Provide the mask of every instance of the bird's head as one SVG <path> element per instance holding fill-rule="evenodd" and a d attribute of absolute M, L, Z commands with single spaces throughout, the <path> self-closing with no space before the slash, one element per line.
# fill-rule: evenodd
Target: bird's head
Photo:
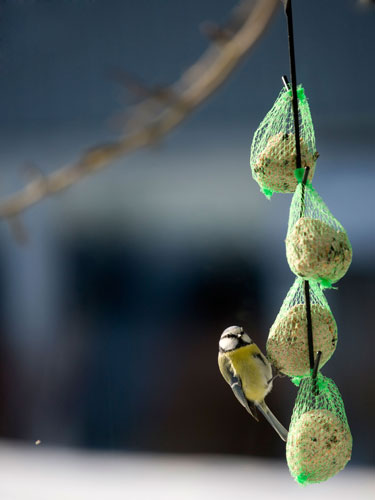
<path fill-rule="evenodd" d="M 244 331 L 242 327 L 236 326 L 232 326 L 225 329 L 221 335 L 219 343 L 219 351 L 223 353 L 229 352 L 248 345 L 253 343 L 252 339 Z"/>

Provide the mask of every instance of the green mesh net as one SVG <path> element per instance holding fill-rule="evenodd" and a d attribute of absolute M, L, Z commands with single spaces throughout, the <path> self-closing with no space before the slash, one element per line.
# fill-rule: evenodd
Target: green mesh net
<path fill-rule="evenodd" d="M 319 281 L 324 287 L 329 287 L 345 275 L 351 263 L 352 257 L 352 248 L 346 232 L 343 227 L 331 213 L 309 181 L 306 186 L 299 182 L 291 204 L 286 242 L 286 252 L 288 263 L 292 271 L 298 276 Z"/>
<path fill-rule="evenodd" d="M 289 376 L 306 376 L 310 371 L 307 332 L 307 322 L 305 302 L 304 283 L 303 278 L 297 278 L 290 289 L 270 330 L 267 342 L 267 354 L 270 361 L 278 371 Z M 336 347 L 337 341 L 337 326 L 327 301 L 318 282 L 310 282 L 310 296 L 314 351 L 322 351 L 320 366 L 324 365 L 331 357 Z"/>
<path fill-rule="evenodd" d="M 351 457 L 352 443 L 352 437 L 346 416 L 343 402 L 338 389 L 333 381 L 319 373 L 315 385 L 312 376 L 302 379 L 298 393 L 289 429 L 286 451 L 288 466 L 293 477 L 302 485 L 324 481 L 343 469 Z"/>
<path fill-rule="evenodd" d="M 251 147 L 250 163 L 253 177 L 258 183 L 262 191 L 267 197 L 271 197 L 274 192 L 286 193 L 295 191 L 297 183 L 294 173 L 296 166 L 296 155 L 292 101 L 292 92 L 283 88 L 273 106 L 267 114 L 255 132 Z M 299 85 L 297 91 L 299 103 L 300 143 L 302 167 L 310 166 L 310 180 L 314 176 L 315 164 L 318 155 L 315 146 L 315 136 L 308 103 L 304 93 L 304 89 Z"/>

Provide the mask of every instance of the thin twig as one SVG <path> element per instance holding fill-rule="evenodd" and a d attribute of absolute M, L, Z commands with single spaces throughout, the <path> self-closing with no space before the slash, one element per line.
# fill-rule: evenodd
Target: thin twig
<path fill-rule="evenodd" d="M 217 90 L 235 69 L 263 33 L 281 0 L 257 0 L 256 2 L 248 1 L 241 2 L 233 14 L 237 21 L 239 13 L 243 13 L 243 22 L 237 23 L 238 27 L 231 37 L 219 44 L 213 42 L 196 63 L 186 70 L 178 81 L 172 86 L 167 88 L 168 94 L 176 98 L 163 102 L 152 96 L 137 104 L 127 124 L 127 133 L 117 141 L 98 146 L 82 154 L 78 161 L 61 167 L 49 175 L 32 181 L 22 189 L 0 203 L 0 217 L 9 218 L 19 214 L 33 205 L 47 197 L 62 191 L 77 183 L 83 178 L 106 167 L 121 157 L 136 150 L 155 143 L 178 125 L 205 100 Z"/>

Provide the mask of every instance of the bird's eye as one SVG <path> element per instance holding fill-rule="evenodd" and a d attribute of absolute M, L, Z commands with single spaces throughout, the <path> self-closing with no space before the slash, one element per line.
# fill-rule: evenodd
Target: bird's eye
<path fill-rule="evenodd" d="M 245 333 L 243 334 L 242 335 L 242 341 L 249 344 L 252 342 L 249 336 Z"/>

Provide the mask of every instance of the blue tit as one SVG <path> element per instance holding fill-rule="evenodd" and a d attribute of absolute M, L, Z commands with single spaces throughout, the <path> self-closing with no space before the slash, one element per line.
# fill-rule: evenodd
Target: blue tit
<path fill-rule="evenodd" d="M 264 400 L 266 396 L 272 389 L 272 368 L 270 363 L 257 346 L 240 326 L 231 326 L 222 333 L 219 343 L 219 349 L 218 362 L 220 371 L 226 381 L 231 387 L 237 399 L 257 421 L 256 410 L 257 408 L 272 426 L 282 439 L 286 442 L 288 432 L 272 413 L 266 404 Z"/>

